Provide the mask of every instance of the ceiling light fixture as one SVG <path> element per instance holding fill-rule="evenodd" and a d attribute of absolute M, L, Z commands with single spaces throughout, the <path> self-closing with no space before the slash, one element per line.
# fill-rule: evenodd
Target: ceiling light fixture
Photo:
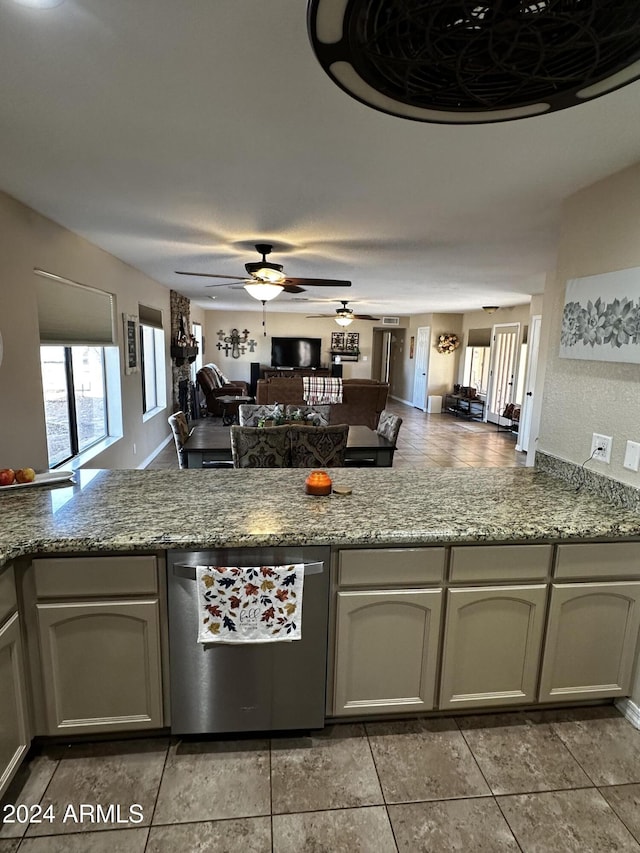
<path fill-rule="evenodd" d="M 470 124 L 514 120 L 568 108 L 607 93 L 640 78 L 640 21 L 637 0 L 523 0 L 519 2 L 492 3 L 485 0 L 342 0 L 308 0 L 308 32 L 316 56 L 331 79 L 348 94 L 370 107 L 402 118 L 446 124 Z"/>
<path fill-rule="evenodd" d="M 484 306 L 483 305 L 482 310 L 489 314 L 492 314 L 499 310 L 499 306 Z"/>
<path fill-rule="evenodd" d="M 23 6 L 40 9 L 47 9 L 54 8 L 62 4 L 65 0 L 15 0 L 16 3 Z"/>
<path fill-rule="evenodd" d="M 351 324 L 354 318 L 346 315 L 342 315 L 335 318 L 335 322 L 339 325 L 345 327 Z"/>
<path fill-rule="evenodd" d="M 266 261 L 266 256 L 271 253 L 273 247 L 269 244 L 264 244 L 260 243 L 255 246 L 258 252 L 262 254 L 262 260 L 257 262 L 252 262 L 245 264 L 245 269 L 249 275 L 259 281 L 268 282 L 278 284 L 284 282 L 286 278 L 282 265 Z"/>
<path fill-rule="evenodd" d="M 277 297 L 284 289 L 281 285 L 272 283 L 265 281 L 257 281 L 244 284 L 244 289 L 255 299 L 264 303 Z"/>

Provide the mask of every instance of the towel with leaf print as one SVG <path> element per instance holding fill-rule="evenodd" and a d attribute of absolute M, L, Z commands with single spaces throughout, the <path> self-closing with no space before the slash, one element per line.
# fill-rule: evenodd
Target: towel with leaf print
<path fill-rule="evenodd" d="M 201 643 L 259 643 L 298 640 L 302 637 L 301 625 L 304 571 L 304 563 L 291 565 L 243 567 L 203 566 L 196 567 L 196 580 L 198 591 L 199 628 L 197 641 Z"/>

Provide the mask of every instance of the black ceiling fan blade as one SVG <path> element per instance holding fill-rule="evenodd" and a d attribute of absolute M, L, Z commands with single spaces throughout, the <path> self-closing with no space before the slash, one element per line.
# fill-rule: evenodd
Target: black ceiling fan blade
<path fill-rule="evenodd" d="M 288 284 L 286 283 L 282 285 L 284 292 L 294 294 L 306 292 L 306 288 L 300 286 L 296 284 Z"/>
<path fill-rule="evenodd" d="M 343 280 L 320 279 L 302 278 L 297 278 L 287 277 L 283 283 L 301 286 L 320 286 L 343 287 L 351 287 L 351 281 Z"/>
<path fill-rule="evenodd" d="M 233 280 L 246 280 L 247 276 L 220 275 L 222 274 L 208 274 L 192 272 L 179 271 L 175 271 L 175 274 L 194 276 L 203 277 L 209 277 L 226 279 Z"/>
<path fill-rule="evenodd" d="M 355 314 L 351 316 L 355 319 L 367 320 L 374 321 L 378 321 L 381 319 L 380 318 L 369 315 L 359 314 Z"/>

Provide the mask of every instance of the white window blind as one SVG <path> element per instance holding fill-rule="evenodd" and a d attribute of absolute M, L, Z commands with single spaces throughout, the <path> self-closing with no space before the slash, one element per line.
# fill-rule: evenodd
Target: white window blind
<path fill-rule="evenodd" d="M 163 324 L 162 311 L 142 304 L 138 304 L 139 320 L 140 324 L 150 327 L 161 329 L 163 328 Z"/>
<path fill-rule="evenodd" d="M 41 344 L 74 345 L 88 345 L 109 346 L 117 344 L 115 320 L 115 301 L 113 295 L 104 291 L 78 283 L 40 269 L 35 268 L 36 278 L 36 292 Z"/>

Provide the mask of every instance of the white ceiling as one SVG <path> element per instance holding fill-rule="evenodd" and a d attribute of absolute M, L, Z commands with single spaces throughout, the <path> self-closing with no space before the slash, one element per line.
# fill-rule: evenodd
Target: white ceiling
<path fill-rule="evenodd" d="M 281 295 L 271 306 L 308 313 L 334 309 L 339 299 L 349 298 L 358 312 L 398 315 L 421 312 L 473 310 L 487 304 L 516 305 L 543 291 L 545 274 L 553 268 L 561 200 L 578 189 L 640 160 L 640 82 L 573 109 L 521 121 L 468 127 L 423 124 L 381 114 L 349 98 L 329 80 L 314 57 L 306 31 L 306 3 L 302 0 L 70 0 L 55 9 L 37 10 L 0 0 L 0 188 L 156 279 L 208 308 L 260 310 L 261 306 L 241 289 L 204 287 L 210 280 L 174 275 L 176 269 L 243 275 L 245 262 L 259 259 L 252 245 L 260 240 L 275 244 L 271 260 L 283 263 L 288 276 L 351 279 L 351 289 L 308 289 L 306 303 Z"/>

